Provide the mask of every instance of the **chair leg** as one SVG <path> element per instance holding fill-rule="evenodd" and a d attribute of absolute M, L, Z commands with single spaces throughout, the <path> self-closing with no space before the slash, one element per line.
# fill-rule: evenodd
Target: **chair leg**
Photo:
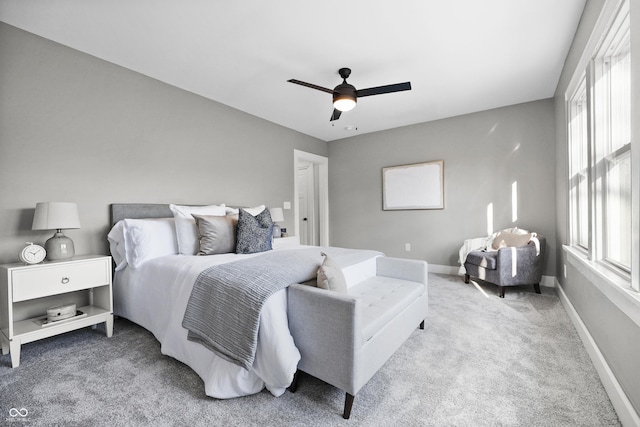
<path fill-rule="evenodd" d="M 354 396 L 348 393 L 346 393 L 344 409 L 343 416 L 344 419 L 349 419 L 354 400 Z"/>
<path fill-rule="evenodd" d="M 534 289 L 537 294 L 541 294 L 540 285 L 541 284 L 537 283 L 535 284 L 534 285 Z"/>
<path fill-rule="evenodd" d="M 470 280 L 470 276 L 467 274 L 465 274 L 464 277 L 464 281 L 467 285 L 468 284 Z"/>
<path fill-rule="evenodd" d="M 504 298 L 505 292 L 505 287 L 503 286 L 499 286 L 499 296 L 500 298 Z"/>

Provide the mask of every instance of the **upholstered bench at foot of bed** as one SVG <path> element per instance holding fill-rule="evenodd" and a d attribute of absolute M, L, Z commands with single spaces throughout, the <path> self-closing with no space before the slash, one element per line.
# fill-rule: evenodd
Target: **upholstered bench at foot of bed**
<path fill-rule="evenodd" d="M 293 285 L 288 288 L 288 311 L 290 331 L 301 354 L 298 370 L 320 379 L 345 391 L 346 395 L 343 417 L 348 420 L 355 395 L 384 364 L 419 325 L 422 330 L 428 309 L 428 289 L 427 262 L 385 257 L 379 257 L 377 261 L 377 275 L 367 279 L 349 289 L 349 294 L 343 294 L 305 285 Z M 289 390 L 296 391 L 299 374 Z"/>

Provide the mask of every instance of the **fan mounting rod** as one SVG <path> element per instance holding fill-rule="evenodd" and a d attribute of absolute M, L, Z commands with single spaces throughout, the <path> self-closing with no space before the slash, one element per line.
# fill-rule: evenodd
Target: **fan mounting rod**
<path fill-rule="evenodd" d="M 338 70 L 340 76 L 345 80 L 349 77 L 351 73 L 351 69 L 349 68 L 342 68 Z"/>

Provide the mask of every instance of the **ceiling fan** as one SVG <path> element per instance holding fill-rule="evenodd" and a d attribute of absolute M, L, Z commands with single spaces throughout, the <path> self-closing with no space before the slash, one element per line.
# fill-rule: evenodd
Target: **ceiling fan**
<path fill-rule="evenodd" d="M 411 83 L 409 82 L 381 86 L 358 90 L 353 86 L 349 84 L 346 80 L 351 74 L 351 69 L 347 68 L 341 68 L 338 72 L 343 79 L 343 83 L 340 84 L 333 89 L 324 88 L 320 86 L 294 79 L 287 80 L 290 82 L 332 94 L 333 96 L 333 103 L 334 109 L 330 119 L 332 121 L 339 119 L 342 112 L 349 111 L 355 107 L 357 102 L 357 97 L 362 97 L 402 91 L 411 90 Z"/>

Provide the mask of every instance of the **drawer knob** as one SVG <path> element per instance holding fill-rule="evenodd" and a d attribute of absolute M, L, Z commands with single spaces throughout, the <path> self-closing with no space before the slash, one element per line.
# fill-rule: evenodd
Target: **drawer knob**
<path fill-rule="evenodd" d="M 64 284 L 68 284 L 70 281 L 69 277 L 64 277 L 61 279 L 61 283 Z"/>

